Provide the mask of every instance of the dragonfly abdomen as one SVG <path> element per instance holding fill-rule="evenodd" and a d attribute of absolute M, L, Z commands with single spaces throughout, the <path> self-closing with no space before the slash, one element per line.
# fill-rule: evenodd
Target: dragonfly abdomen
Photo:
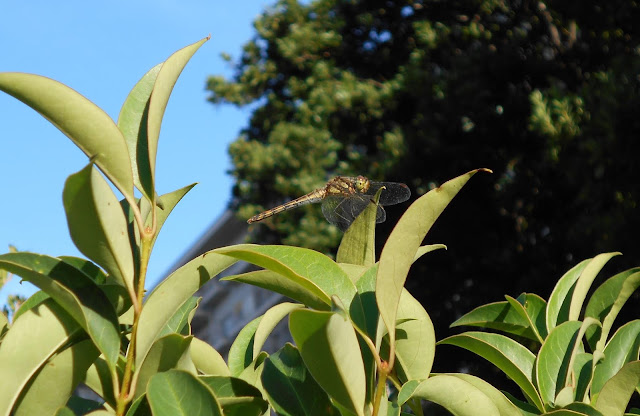
<path fill-rule="evenodd" d="M 314 191 L 310 193 L 293 200 L 286 203 L 263 212 L 254 216 L 247 220 L 247 223 L 257 222 L 282 212 L 296 208 L 300 206 L 321 201 L 324 197 L 326 193 L 326 189 L 322 188 Z"/>

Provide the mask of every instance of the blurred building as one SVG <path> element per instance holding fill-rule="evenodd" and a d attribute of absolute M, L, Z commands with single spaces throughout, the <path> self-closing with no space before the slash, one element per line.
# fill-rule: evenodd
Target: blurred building
<path fill-rule="evenodd" d="M 238 274 L 251 270 L 252 266 L 244 262 L 238 262 L 218 276 L 213 278 L 194 295 L 202 298 L 191 323 L 193 334 L 211 345 L 226 358 L 230 346 L 241 329 L 250 321 L 263 314 L 271 307 L 285 300 L 282 295 L 253 286 L 236 282 L 220 281 L 221 277 Z M 247 233 L 247 224 L 237 219 L 231 211 L 227 210 L 187 251 L 174 265 L 168 274 L 201 254 L 220 247 L 244 243 Z M 265 345 L 264 350 L 274 352 L 290 340 L 285 319 L 273 332 Z"/>

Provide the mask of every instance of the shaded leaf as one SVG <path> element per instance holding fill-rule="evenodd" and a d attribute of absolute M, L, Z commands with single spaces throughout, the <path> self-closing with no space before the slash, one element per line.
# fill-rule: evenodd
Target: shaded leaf
<path fill-rule="evenodd" d="M 366 390 L 365 371 L 357 337 L 355 331 L 349 322 L 339 315 L 334 313 L 299 309 L 290 313 L 289 325 L 292 336 L 296 343 L 306 366 L 317 382 L 332 398 L 350 411 L 358 415 L 363 415 Z"/>
<path fill-rule="evenodd" d="M 152 410 L 154 416 L 175 416 L 179 415 L 222 416 L 223 412 L 221 407 L 211 390 L 207 387 L 192 374 L 178 370 L 171 370 L 154 375 L 149 382 L 148 387 L 147 399 Z"/>
<path fill-rule="evenodd" d="M 230 371 L 220 353 L 207 343 L 199 339 L 194 337 L 191 342 L 190 351 L 192 360 L 197 370 L 206 375 L 227 376 L 231 375 Z"/>
<path fill-rule="evenodd" d="M 269 402 L 278 414 L 291 416 L 314 415 L 321 413 L 327 415 L 338 415 L 339 413 L 331 403 L 330 399 L 310 374 L 305 366 L 298 350 L 288 342 L 283 348 L 265 360 L 264 367 L 261 377 L 264 388 L 268 395 Z"/>

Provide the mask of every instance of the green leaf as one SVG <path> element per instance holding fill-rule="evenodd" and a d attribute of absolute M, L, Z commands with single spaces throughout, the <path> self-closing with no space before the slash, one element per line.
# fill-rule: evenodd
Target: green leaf
<path fill-rule="evenodd" d="M 190 357 L 189 352 L 192 336 L 184 336 L 177 334 L 169 334 L 155 341 L 145 359 L 136 371 L 134 376 L 135 390 L 134 398 L 137 398 L 146 392 L 149 381 L 155 374 L 174 369 L 178 369 L 187 371 L 195 375 L 196 370 Z"/>
<path fill-rule="evenodd" d="M 212 391 L 192 374 L 178 370 L 170 370 L 153 376 L 149 382 L 147 398 L 154 416 L 176 416 L 181 415 L 188 416 L 192 415 L 207 416 L 223 416 L 223 411 Z"/>
<path fill-rule="evenodd" d="M 253 357 L 256 357 L 260 352 L 262 347 L 273 330 L 280 321 L 291 312 L 304 306 L 303 305 L 285 302 L 274 306 L 265 312 L 256 329 L 253 345 Z"/>
<path fill-rule="evenodd" d="M 191 316 L 197 307 L 201 299 L 197 297 L 193 296 L 183 303 L 174 314 L 173 316 L 169 318 L 157 336 L 160 337 L 173 333 L 178 333 L 184 335 L 191 335 L 190 326 Z"/>
<path fill-rule="evenodd" d="M 486 304 L 476 308 L 461 317 L 449 326 L 451 327 L 462 326 L 473 326 L 498 330 L 507 333 L 525 337 L 529 339 L 537 340 L 534 333 L 529 326 L 529 322 L 509 301 L 503 301 Z"/>
<path fill-rule="evenodd" d="M 453 373 L 447 373 L 446 375 L 458 378 L 472 385 L 486 395 L 493 403 L 497 408 L 500 416 L 522 416 L 520 411 L 503 393 L 487 382 L 480 378 L 469 374 Z"/>
<path fill-rule="evenodd" d="M 297 301 L 313 309 L 328 310 L 330 303 L 330 298 L 316 285 L 307 281 L 301 284 L 279 273 L 269 270 L 258 270 L 237 275 L 227 276 L 219 280 L 239 282 L 249 284 L 275 292 Z"/>
<path fill-rule="evenodd" d="M 118 319 L 114 309 L 102 291 L 91 279 L 74 267 L 56 258 L 30 253 L 20 252 L 0 255 L 0 266 L 34 284 L 46 292 L 72 316 L 89 335 L 111 365 L 115 365 L 119 352 L 120 344 Z"/>
<path fill-rule="evenodd" d="M 222 407 L 225 416 L 260 416 L 268 410 L 268 404 L 262 397 L 261 391 L 244 380 L 238 378 L 215 376 L 200 376 L 197 378 L 211 389 Z"/>
<path fill-rule="evenodd" d="M 136 350 L 136 362 L 142 362 L 152 344 L 161 334 L 167 322 L 185 302 L 189 302 L 193 294 L 210 279 L 237 261 L 228 257 L 209 252 L 192 260 L 175 271 L 157 286 L 147 298 L 140 316 L 138 328 L 138 342 Z"/>
<path fill-rule="evenodd" d="M 220 353 L 207 343 L 199 339 L 194 337 L 191 342 L 190 352 L 193 363 L 198 371 L 206 375 L 225 376 L 229 376 L 231 375 L 230 371 Z"/>
<path fill-rule="evenodd" d="M 18 99 L 37 111 L 65 134 L 93 161 L 128 200 L 133 201 L 133 176 L 128 152 L 124 138 L 112 119 L 102 110 L 90 101 L 70 88 L 54 80 L 37 75 L 20 73 L 0 73 L 0 89 Z"/>
<path fill-rule="evenodd" d="M 340 263 L 353 264 L 369 267 L 375 263 L 375 231 L 376 219 L 379 197 L 384 188 L 380 188 L 372 199 L 372 203 L 368 204 L 364 211 L 360 214 L 346 231 L 337 252 L 336 258 L 336 262 Z"/>
<path fill-rule="evenodd" d="M 159 197 L 157 205 L 155 206 L 156 216 L 156 224 L 157 230 L 152 242 L 154 245 L 160 231 L 166 220 L 175 207 L 181 200 L 196 184 L 195 183 L 163 195 Z M 150 224 L 152 216 L 148 214 L 145 218 L 145 222 Z"/>
<path fill-rule="evenodd" d="M 55 413 L 57 409 L 65 405 L 78 384 L 83 380 L 84 374 L 100 353 L 95 347 L 91 340 L 85 340 L 71 346 L 58 353 L 47 362 L 32 379 L 27 387 L 22 393 L 20 399 L 16 405 L 13 414 L 17 416 L 46 415 Z"/>
<path fill-rule="evenodd" d="M 13 324 L 5 336 L 0 346 L 0 374 L 11 376 L 11 382 L 2 384 L 4 388 L 0 388 L 0 415 L 8 416 L 21 391 L 42 365 L 56 352 L 82 331 L 76 321 L 59 305 L 53 299 L 48 299 L 23 313 Z"/>
<path fill-rule="evenodd" d="M 107 283 L 108 277 L 101 268 L 92 262 L 86 259 L 70 256 L 58 256 L 59 259 L 81 271 L 86 275 L 92 279 L 95 283 L 101 285 Z"/>
<path fill-rule="evenodd" d="M 588 400 L 588 389 L 592 380 L 593 368 L 593 355 L 588 353 L 578 353 L 575 358 L 573 368 L 573 372 L 575 375 L 575 388 L 574 386 L 575 393 L 574 395 L 577 401 L 581 401 Z"/>
<path fill-rule="evenodd" d="M 134 267 L 132 251 L 127 229 L 127 222 L 118 200 L 107 183 L 99 173 L 90 164 L 82 170 L 70 176 L 65 183 L 63 198 L 70 234 L 75 245 L 86 256 L 107 270 L 110 275 L 115 278 L 133 294 Z"/>
<path fill-rule="evenodd" d="M 343 270 L 327 256 L 312 250 L 296 247 L 269 245 L 261 246 L 249 244 L 243 244 L 218 249 L 214 252 L 243 260 L 280 274 L 313 293 L 317 296 L 327 300 L 327 304 L 331 305 L 330 296 L 337 295 L 345 305 L 348 310 L 356 293 L 356 288 Z"/>
<path fill-rule="evenodd" d="M 630 399 L 637 386 L 640 385 L 640 361 L 635 361 L 625 364 L 616 374 L 607 381 L 601 390 L 595 402 L 594 407 L 605 415 L 615 415 L 622 414 L 628 405 Z"/>
<path fill-rule="evenodd" d="M 349 322 L 339 315 L 334 313 L 299 309 L 291 312 L 289 322 L 290 330 L 307 368 L 321 387 L 336 401 L 359 416 L 363 415 L 366 390 L 365 371 L 358 341 L 355 331 Z"/>
<path fill-rule="evenodd" d="M 615 375 L 626 363 L 637 360 L 640 347 L 640 320 L 634 320 L 624 325 L 618 329 L 606 346 L 604 350 L 604 358 L 599 362 L 595 366 L 593 379 L 591 387 L 591 391 L 594 396 L 600 392 L 605 383 Z"/>
<path fill-rule="evenodd" d="M 593 317 L 602 322 L 602 329 L 596 327 L 587 332 L 587 339 L 592 350 L 603 349 L 614 321 L 621 309 L 630 297 L 640 285 L 640 268 L 632 268 L 616 275 L 608 279 L 595 290 L 588 303 L 585 312 L 585 317 Z"/>
<path fill-rule="evenodd" d="M 396 357 L 403 377 L 403 381 L 418 379 L 428 379 L 435 355 L 436 338 L 432 322 L 428 314 L 417 300 L 407 291 L 403 289 L 396 319 L 405 321 L 396 325 Z"/>
<path fill-rule="evenodd" d="M 587 259 L 572 268 L 561 277 L 556 284 L 549 298 L 546 313 L 546 328 L 550 332 L 559 324 L 568 321 L 571 297 L 577 281 L 582 272 L 592 259 Z"/>
<path fill-rule="evenodd" d="M 145 150 L 148 151 L 148 164 L 149 174 L 152 179 L 155 177 L 155 164 L 161 125 L 164 114 L 170 95 L 179 76 L 186 65 L 193 55 L 209 38 L 209 36 L 176 52 L 169 57 L 162 65 L 158 74 L 157 74 L 149 102 L 147 118 L 147 145 Z M 142 150 L 139 145 L 138 154 Z M 138 156 L 138 160 L 141 160 L 141 156 Z"/>
<path fill-rule="evenodd" d="M 578 336 L 582 323 L 578 321 L 567 321 L 554 328 L 549 334 L 538 354 L 538 358 L 536 362 L 536 379 L 541 397 L 546 405 L 552 406 L 559 391 L 565 387 L 565 382 L 568 376 L 574 350 L 574 346 L 579 342 Z"/>
<path fill-rule="evenodd" d="M 98 357 L 91 366 L 90 366 L 85 375 L 84 384 L 106 401 L 112 408 L 116 408 L 116 403 L 114 391 L 114 384 L 109 367 L 103 357 Z M 119 377 L 122 377 L 122 372 L 120 367 L 116 368 Z"/>
<path fill-rule="evenodd" d="M 19 308 L 16 312 L 13 317 L 14 323 L 18 318 L 19 316 L 33 308 L 39 305 L 46 300 L 51 298 L 46 292 L 40 290 L 36 292 L 25 301 Z"/>
<path fill-rule="evenodd" d="M 618 252 L 600 254 L 593 258 L 584 269 L 580 275 L 572 294 L 572 296 L 569 313 L 569 320 L 578 320 L 580 316 L 585 298 L 595 278 L 599 272 L 612 257 L 622 254 Z"/>
<path fill-rule="evenodd" d="M 391 345 L 395 345 L 395 332 L 396 314 L 402 291 L 408 272 L 422 241 L 433 224 L 449 203 L 466 183 L 478 170 L 474 170 L 447 182 L 418 199 L 410 206 L 394 228 L 382 251 L 380 258 L 375 292 L 380 314 L 388 330 Z"/>
<path fill-rule="evenodd" d="M 525 347 L 508 337 L 498 334 L 471 331 L 443 339 L 438 344 L 456 345 L 466 349 L 486 359 L 500 369 L 519 386 L 522 391 L 540 411 L 545 409 L 533 383 L 533 375 L 535 359 L 535 355 Z"/>
<path fill-rule="evenodd" d="M 230 348 L 228 356 L 228 363 L 231 375 L 238 377 L 254 360 L 253 353 L 253 346 L 255 337 L 255 333 L 262 318 L 261 315 L 250 322 L 240 331 Z"/>
<path fill-rule="evenodd" d="M 419 383 L 417 380 L 409 382 L 402 387 L 398 395 L 398 403 L 403 404 L 412 398 L 419 398 L 438 404 L 446 409 L 453 414 L 459 416 L 494 415 L 500 415 L 498 408 L 488 396 L 480 389 L 464 379 L 455 376 L 442 374 L 444 375 L 436 375 Z"/>
<path fill-rule="evenodd" d="M 269 402 L 275 411 L 280 415 L 298 416 L 307 415 L 315 415 L 321 413 L 325 415 L 336 415 L 340 414 L 331 403 L 330 399 L 310 374 L 305 366 L 298 350 L 288 342 L 283 348 L 265 360 L 264 367 L 261 377 L 263 386 L 268 395 Z"/>
<path fill-rule="evenodd" d="M 149 201 L 153 201 L 155 196 L 154 180 L 150 167 L 147 133 L 148 111 L 150 97 L 158 74 L 163 63 L 160 63 L 147 72 L 138 82 L 130 92 L 121 109 L 118 119 L 118 126 L 126 142 L 132 168 L 134 183 Z"/>
<path fill-rule="evenodd" d="M 133 401 L 127 411 L 126 416 L 152 416 L 151 409 L 147 400 L 146 395 L 144 395 Z"/>

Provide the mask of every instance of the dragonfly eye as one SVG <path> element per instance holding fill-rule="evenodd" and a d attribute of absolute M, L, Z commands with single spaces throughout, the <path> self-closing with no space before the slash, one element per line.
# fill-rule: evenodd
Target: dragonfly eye
<path fill-rule="evenodd" d="M 362 193 L 366 192 L 369 188 L 370 184 L 370 182 L 367 178 L 362 176 L 358 176 L 355 181 L 355 185 L 357 192 Z"/>

